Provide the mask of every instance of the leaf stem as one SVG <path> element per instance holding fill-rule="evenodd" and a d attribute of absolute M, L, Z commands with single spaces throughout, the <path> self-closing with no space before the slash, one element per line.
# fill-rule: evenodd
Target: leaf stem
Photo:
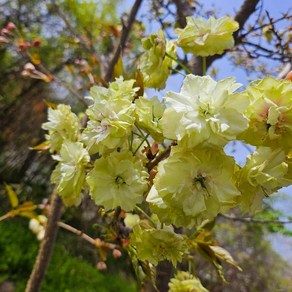
<path fill-rule="evenodd" d="M 190 69 L 186 66 L 179 60 L 177 60 L 179 59 L 172 56 L 166 52 L 165 55 L 166 56 L 178 63 L 179 66 L 185 70 L 187 74 L 191 74 L 192 73 Z"/>
<path fill-rule="evenodd" d="M 174 72 L 175 72 L 185 77 L 187 75 L 178 70 L 174 68 L 170 67 L 167 67 Z"/>
<path fill-rule="evenodd" d="M 149 134 L 147 134 L 143 139 L 135 151 L 134 150 L 133 156 L 135 156 L 135 155 L 140 148 L 143 144 L 146 140 L 147 141 L 148 136 L 149 138 Z"/>
<path fill-rule="evenodd" d="M 143 138 L 144 138 L 146 143 L 147 143 L 148 147 L 151 148 L 151 146 L 148 140 L 147 139 L 149 135 L 148 133 L 146 136 L 145 136 L 141 129 L 136 125 L 136 127 L 140 133 Z"/>
<path fill-rule="evenodd" d="M 206 57 L 202 57 L 202 75 L 205 76 L 206 74 L 207 68 L 206 61 Z"/>
<path fill-rule="evenodd" d="M 136 205 L 135 209 L 144 215 L 156 228 L 156 224 L 152 219 L 143 209 Z"/>

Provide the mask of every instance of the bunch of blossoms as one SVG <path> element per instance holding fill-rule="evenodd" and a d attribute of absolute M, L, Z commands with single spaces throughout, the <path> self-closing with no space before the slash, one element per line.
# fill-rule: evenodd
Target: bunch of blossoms
<path fill-rule="evenodd" d="M 164 33 L 161 29 L 157 34 L 152 34 L 148 37 L 143 39 L 142 44 L 145 52 L 141 58 L 139 68 L 143 74 L 144 84 L 147 87 L 160 89 L 164 88 L 167 79 L 171 72 L 171 69 L 173 65 L 173 60 L 175 57 L 175 50 L 176 48 L 173 41 L 166 41 Z"/>
<path fill-rule="evenodd" d="M 96 204 L 108 211 L 121 209 L 127 212 L 124 223 L 131 231 L 127 248 L 133 262 L 142 263 L 150 268 L 167 259 L 174 265 L 188 257 L 194 238 L 188 236 L 202 224 L 212 221 L 218 214 L 227 212 L 234 207 L 241 206 L 244 211 L 255 211 L 261 204 L 262 198 L 291 183 L 292 178 L 291 131 L 291 82 L 267 78 L 254 82 L 243 91 L 238 91 L 241 85 L 231 78 L 216 81 L 207 76 L 200 77 L 190 74 L 185 77 L 180 92 L 167 91 L 162 101 L 156 97 L 138 96 L 139 88 L 135 87 L 135 80 L 125 80 L 121 77 L 109 84 L 108 88 L 96 86 L 91 89 L 89 99 L 91 103 L 86 112 L 89 120 L 82 131 L 78 117 L 66 105 L 49 110 L 49 122 L 44 124 L 43 128 L 49 130 L 48 140 L 58 164 L 52 175 L 52 181 L 67 205 L 78 204 L 81 199 L 81 192 L 86 188 Z M 218 20 L 212 19 L 206 21 L 189 18 L 187 27 L 183 30 L 177 30 L 179 40 L 169 43 L 161 32 L 142 41 L 145 52 L 138 67 L 144 78 L 144 87 L 162 89 L 170 73 L 176 45 L 187 51 L 203 56 L 218 54 L 232 47 L 234 41 L 232 35 L 239 25 L 231 19 L 226 17 Z M 241 167 L 223 151 L 226 144 L 237 139 L 259 147 L 248 157 L 246 165 Z M 202 291 L 206 290 L 193 275 L 178 273 L 169 286 L 172 291 L 183 291 L 189 287 Z M 185 234 L 178 234 L 177 228 L 183 228 Z"/>
<path fill-rule="evenodd" d="M 175 276 L 175 277 L 170 280 L 169 287 L 169 292 L 183 292 L 194 291 L 207 292 L 208 290 L 203 287 L 199 279 L 195 277 L 191 274 L 187 272 L 179 271 Z"/>
<path fill-rule="evenodd" d="M 261 80 L 254 81 L 247 87 L 246 91 L 250 99 L 250 104 L 246 110 L 246 114 L 249 119 L 249 126 L 243 133 L 239 135 L 239 139 L 257 147 L 256 151 L 248 157 L 246 165 L 237 173 L 238 178 L 237 183 L 239 188 L 244 195 L 241 206 L 243 211 L 255 213 L 261 209 L 262 198 L 267 197 L 281 188 L 292 184 L 292 178 L 291 174 L 292 170 L 291 160 L 292 138 L 292 82 L 288 80 L 278 80 L 272 77 L 268 77 Z"/>
<path fill-rule="evenodd" d="M 147 189 L 148 183 L 148 175 L 141 159 L 140 153 L 137 153 L 145 140 L 143 133 L 137 135 L 135 125 L 135 115 L 143 124 L 152 123 L 151 119 L 142 116 L 146 114 L 140 111 L 138 105 L 135 113 L 136 107 L 134 101 L 138 88 L 133 87 L 135 80 L 125 80 L 119 78 L 106 88 L 96 86 L 91 89 L 91 96 L 87 98 L 93 102 L 86 112 L 89 118 L 87 125 L 82 132 L 78 117 L 72 112 L 69 106 L 60 105 L 54 109 L 49 108 L 49 121 L 43 125 L 43 129 L 49 129 L 49 133 L 46 137 L 54 154 L 53 157 L 58 163 L 51 177 L 51 182 L 57 185 L 57 192 L 63 199 L 66 205 L 77 205 L 81 202 L 82 192 L 86 187 L 87 181 L 90 191 L 90 195 L 97 204 L 103 206 L 106 211 L 119 207 L 125 210 L 133 210 L 136 204 L 142 202 L 144 193 Z M 158 112 L 153 113 L 153 120 L 160 119 L 154 115 L 163 115 L 159 109 Z M 98 159 L 92 161 L 90 155 L 97 154 Z M 161 131 L 152 129 L 153 133 L 159 135 Z M 134 134 L 141 140 L 138 144 Z M 147 106 L 152 108 L 152 101 Z M 153 100 L 157 105 L 158 101 Z"/>
<path fill-rule="evenodd" d="M 183 49 L 185 53 L 192 53 L 202 57 L 211 56 L 217 54 L 222 54 L 225 50 L 230 49 L 234 46 L 234 40 L 231 34 L 239 29 L 239 24 L 235 21 L 229 17 L 225 16 L 217 20 L 213 16 L 206 20 L 202 18 L 195 19 L 192 17 L 186 17 L 187 24 L 184 29 L 176 29 L 176 32 L 179 36 L 177 42 L 178 46 L 179 46 Z"/>

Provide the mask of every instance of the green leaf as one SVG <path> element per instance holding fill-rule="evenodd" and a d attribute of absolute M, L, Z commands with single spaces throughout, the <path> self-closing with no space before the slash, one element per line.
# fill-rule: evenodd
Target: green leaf
<path fill-rule="evenodd" d="M 123 76 L 123 61 L 121 56 L 118 60 L 118 61 L 114 67 L 114 72 L 113 76 L 114 78 L 117 77 Z"/>
<path fill-rule="evenodd" d="M 216 257 L 234 266 L 235 267 L 240 271 L 242 271 L 242 270 L 239 266 L 234 260 L 229 252 L 223 248 L 219 246 L 209 246 L 210 249 L 214 252 Z"/>
<path fill-rule="evenodd" d="M 35 146 L 28 148 L 31 150 L 41 151 L 45 151 L 49 149 L 50 149 L 50 143 L 47 141 L 45 141 Z"/>
<path fill-rule="evenodd" d="M 9 185 L 5 183 L 4 184 L 5 188 L 9 198 L 11 206 L 13 207 L 11 208 L 16 208 L 18 206 L 19 202 L 17 196 L 17 195 L 10 185 Z"/>

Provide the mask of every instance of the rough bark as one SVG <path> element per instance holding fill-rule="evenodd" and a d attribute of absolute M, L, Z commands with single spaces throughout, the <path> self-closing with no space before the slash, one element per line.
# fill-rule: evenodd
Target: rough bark
<path fill-rule="evenodd" d="M 120 40 L 112 59 L 110 63 L 106 74 L 104 78 L 106 82 L 109 82 L 112 78 L 113 73 L 114 71 L 114 67 L 118 61 L 121 54 L 125 46 L 133 24 L 136 18 L 137 13 L 141 5 L 143 0 L 136 0 L 130 12 L 128 20 L 126 25 L 124 26 Z"/>
<path fill-rule="evenodd" d="M 28 292 L 36 292 L 40 291 L 42 282 L 43 280 L 49 264 L 56 239 L 58 227 L 58 222 L 61 216 L 62 205 L 62 201 L 60 197 L 55 193 L 52 198 L 51 208 L 45 232 L 45 236 L 41 244 L 36 261 L 25 291 Z"/>

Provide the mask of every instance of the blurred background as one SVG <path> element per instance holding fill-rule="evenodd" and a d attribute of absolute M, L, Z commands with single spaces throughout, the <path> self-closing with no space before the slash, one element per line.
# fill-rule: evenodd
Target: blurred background
<path fill-rule="evenodd" d="M 95 84 L 104 85 L 103 77 L 113 52 L 118 44 L 124 22 L 134 1 L 106 0 L 102 1 L 58 0 L 54 1 L 30 0 L 0 0 L 0 218 L 11 209 L 4 182 L 16 192 L 20 202 L 46 203 L 52 191 L 49 178 L 54 164 L 47 152 L 40 152 L 30 149 L 44 141 L 44 134 L 40 125 L 47 120 L 47 103 L 68 103 L 77 114 L 84 110 L 84 97 L 88 94 L 89 88 Z M 225 286 L 210 265 L 201 257 L 196 257 L 197 271 L 205 287 L 212 291 L 292 291 L 291 271 L 292 253 L 292 224 L 256 224 L 218 218 L 216 227 L 212 231 L 219 244 L 230 252 L 244 271 L 239 272 L 231 266 L 224 266 L 224 272 L 230 284 Z M 238 36 L 235 48 L 223 56 L 208 60 L 208 72 L 215 80 L 235 75 L 237 81 L 245 85 L 251 80 L 269 75 L 282 78 L 291 66 L 291 20 L 292 10 L 290 1 L 262 1 L 257 1 L 257 9 L 246 20 Z M 96 266 L 100 259 L 96 250 L 76 235 L 60 230 L 52 261 L 42 291 L 138 291 L 134 273 L 126 253 L 116 260 L 112 255 L 107 260 L 107 270 L 102 270 Z M 166 31 L 168 38 L 175 38 L 173 26 L 180 26 L 180 4 L 188 3 L 189 13 L 197 17 L 222 16 L 227 14 L 237 16 L 243 3 L 252 1 L 182 1 L 144 0 L 123 54 L 123 68 L 128 78 L 133 76 L 138 57 L 142 54 L 141 38 L 162 28 Z M 0 291 L 23 291 L 37 253 L 39 242 L 28 227 L 29 219 L 22 217 L 16 217 L 0 221 Z M 110 231 L 106 217 L 99 216 L 98 209 L 87 196 L 79 207 L 66 208 L 62 220 L 94 237 L 108 238 Z M 292 187 L 282 190 L 265 201 L 263 212 L 257 215 L 256 219 L 273 220 L 292 220 Z M 248 148 L 234 141 L 225 148 L 242 166 L 249 152 Z M 179 90 L 183 77 L 173 73 L 165 90 Z M 165 91 L 148 90 L 147 94 L 162 97 Z M 197 61 L 188 56 L 185 62 L 195 64 L 192 71 L 196 72 Z"/>

